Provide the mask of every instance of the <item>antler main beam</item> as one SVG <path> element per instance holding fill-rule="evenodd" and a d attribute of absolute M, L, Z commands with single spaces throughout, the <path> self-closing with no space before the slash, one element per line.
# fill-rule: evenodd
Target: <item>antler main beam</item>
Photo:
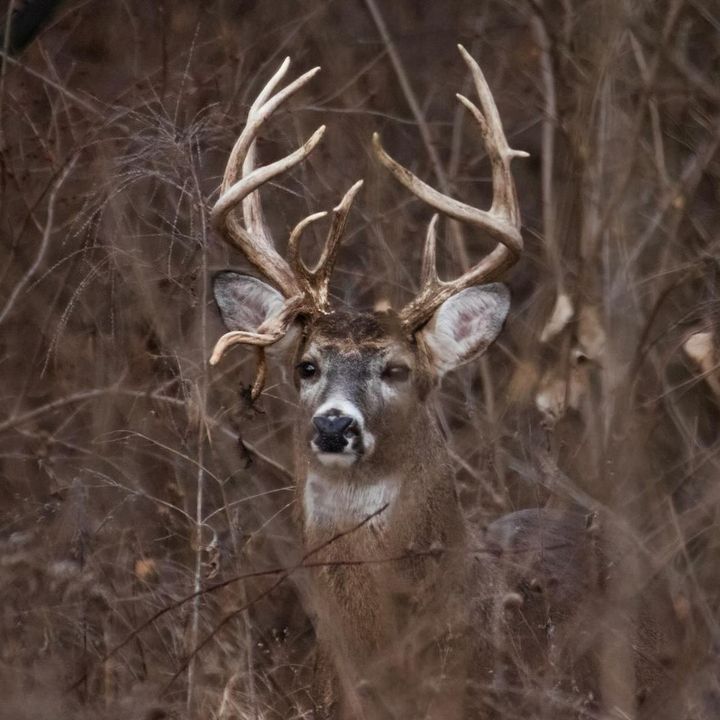
<path fill-rule="evenodd" d="M 519 259 L 523 246 L 520 230 L 520 212 L 509 163 L 515 157 L 528 157 L 527 153 L 509 148 L 492 94 L 479 66 L 461 44 L 457 46 L 471 73 L 480 104 L 480 109 L 464 96 L 457 94 L 457 98 L 472 114 L 479 126 L 492 165 L 493 199 L 490 209 L 486 211 L 473 207 L 435 190 L 393 159 L 383 148 L 376 132 L 373 137 L 374 150 L 379 160 L 403 186 L 434 209 L 452 218 L 479 228 L 498 242 L 498 246 L 472 268 L 455 280 L 446 282 L 438 279 L 435 262 L 436 227 L 437 215 L 432 218 L 427 235 L 423 263 L 422 286 L 420 292 L 400 313 L 403 324 L 411 332 L 422 326 L 445 300 L 464 289 L 496 278 Z"/>

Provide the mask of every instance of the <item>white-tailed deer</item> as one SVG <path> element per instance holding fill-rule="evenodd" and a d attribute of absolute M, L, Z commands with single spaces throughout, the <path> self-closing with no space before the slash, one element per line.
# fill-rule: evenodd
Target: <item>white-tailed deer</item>
<path fill-rule="evenodd" d="M 442 375 L 482 354 L 500 333 L 511 303 L 506 287 L 493 282 L 518 259 L 522 250 L 519 209 L 510 168 L 511 159 L 526 154 L 509 148 L 491 92 L 476 62 L 459 47 L 473 79 L 480 107 L 458 95 L 477 123 L 492 165 L 493 199 L 490 211 L 479 210 L 435 191 L 385 153 L 377 136 L 372 139 L 378 160 L 411 192 L 440 213 L 478 228 L 499 244 L 464 275 L 448 283 L 438 278 L 435 263 L 437 214 L 430 223 L 425 243 L 421 290 L 400 312 L 343 312 L 330 309 L 328 283 L 350 207 L 361 183 L 353 184 L 335 210 L 326 244 L 317 266 L 311 269 L 300 258 L 301 232 L 325 212 L 303 219 L 290 234 L 287 262 L 276 250 L 264 222 L 258 188 L 303 160 L 322 138 L 322 127 L 297 151 L 266 166 L 255 167 L 255 141 L 261 127 L 278 106 L 315 76 L 314 69 L 275 93 L 290 64 L 287 59 L 250 108 L 247 123 L 231 153 L 212 218 L 216 230 L 270 282 L 227 270 L 215 277 L 214 294 L 228 332 L 218 341 L 211 359 L 214 365 L 233 344 L 254 345 L 260 358 L 252 397 L 262 392 L 267 349 L 275 346 L 292 358 L 299 399 L 294 429 L 297 516 L 305 549 L 323 548 L 314 554 L 310 598 L 320 651 L 313 695 L 318 717 L 386 718 L 535 717 L 596 717 L 596 712 L 618 712 L 614 717 L 679 717 L 676 708 L 663 707 L 661 690 L 671 685 L 682 646 L 682 626 L 661 580 L 638 562 L 630 583 L 613 569 L 619 543 L 607 544 L 608 526 L 584 511 L 526 510 L 504 517 L 483 531 L 468 527 L 454 488 L 451 461 L 428 400 Z"/>

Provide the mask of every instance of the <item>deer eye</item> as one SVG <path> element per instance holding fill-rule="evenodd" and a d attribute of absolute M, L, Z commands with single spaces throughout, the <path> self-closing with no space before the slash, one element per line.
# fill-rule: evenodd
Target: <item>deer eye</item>
<path fill-rule="evenodd" d="M 318 372 L 319 372 L 317 366 L 313 363 L 309 361 L 304 361 L 296 365 L 296 369 L 298 376 L 302 379 L 310 379 L 317 376 Z"/>
<path fill-rule="evenodd" d="M 402 382 L 407 380 L 411 371 L 408 366 L 401 364 L 392 364 L 387 366 L 386 366 L 382 373 L 382 378 L 387 381 L 392 382 Z"/>

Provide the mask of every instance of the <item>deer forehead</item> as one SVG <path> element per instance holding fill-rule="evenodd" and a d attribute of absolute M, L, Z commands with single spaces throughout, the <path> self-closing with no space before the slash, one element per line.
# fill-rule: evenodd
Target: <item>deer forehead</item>
<path fill-rule="evenodd" d="M 307 325 L 305 333 L 305 343 L 307 347 L 311 345 L 344 355 L 363 354 L 380 354 L 396 348 L 405 347 L 411 344 L 407 334 L 403 332 L 396 315 L 390 312 L 386 313 L 366 312 L 350 310 L 337 310 L 311 319 Z"/>
<path fill-rule="evenodd" d="M 346 365 L 356 369 L 384 363 L 391 359 L 395 361 L 403 361 L 409 363 L 413 362 L 413 354 L 407 344 L 392 338 L 388 338 L 383 342 L 376 341 L 370 342 L 358 342 L 349 336 L 344 339 L 334 339 L 330 340 L 323 338 L 314 339 L 307 343 L 301 354 L 303 358 L 309 358 L 322 359 L 329 363 L 334 362 L 338 365 Z"/>

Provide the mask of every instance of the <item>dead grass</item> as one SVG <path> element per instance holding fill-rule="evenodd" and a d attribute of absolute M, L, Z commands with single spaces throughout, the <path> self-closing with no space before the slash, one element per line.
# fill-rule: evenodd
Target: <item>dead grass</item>
<path fill-rule="evenodd" d="M 249 718 L 297 715 L 312 659 L 312 629 L 297 600 L 293 575 L 262 570 L 292 567 L 300 555 L 292 530 L 289 428 L 293 400 L 278 368 L 272 369 L 266 394 L 255 411 L 243 399 L 254 359 L 241 351 L 210 372 L 207 353 L 222 330 L 207 288 L 212 271 L 242 264 L 210 233 L 205 216 L 248 103 L 282 56 L 291 55 L 298 71 L 320 63 L 324 71 L 267 131 L 260 153 L 273 158 L 323 122 L 330 130 L 310 161 L 266 193 L 270 222 L 282 237 L 302 214 L 331 207 L 356 178 L 366 178 L 334 276 L 335 301 L 365 307 L 382 298 L 397 304 L 417 287 L 421 239 L 429 213 L 392 183 L 370 157 L 370 134 L 379 129 L 387 146 L 420 175 L 480 205 L 489 197 L 489 175 L 475 129 L 455 107 L 452 93 L 468 84 L 454 47 L 460 40 L 479 58 L 496 96 L 512 146 L 531 152 L 532 159 L 515 163 L 528 252 L 509 280 L 514 296 L 512 316 L 497 348 L 444 386 L 439 409 L 457 461 L 459 487 L 469 515 L 481 523 L 515 508 L 580 501 L 596 503 L 628 523 L 673 581 L 698 638 L 698 664 L 720 646 L 718 311 L 720 90 L 720 14 L 707 0 L 515 2 L 376 3 L 324 2 L 98 2 L 67 1 L 39 40 L 4 67 L 0 99 L 0 243 L 0 366 L 3 408 L 0 420 L 0 681 L 3 717 L 182 717 Z M 451 227 L 442 268 L 451 274 L 484 248 L 482 239 Z M 563 295 L 567 312 L 548 328 L 557 297 Z M 712 668 L 695 673 L 699 686 L 711 686 Z M 388 35 L 383 39 L 371 9 L 381 12 Z"/>

